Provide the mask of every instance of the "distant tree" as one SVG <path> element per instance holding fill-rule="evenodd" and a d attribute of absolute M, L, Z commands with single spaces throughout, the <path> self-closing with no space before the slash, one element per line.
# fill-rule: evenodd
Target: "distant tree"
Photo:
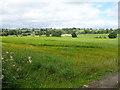
<path fill-rule="evenodd" d="M 81 34 L 85 34 L 85 31 L 81 31 Z"/>
<path fill-rule="evenodd" d="M 114 29 L 110 28 L 111 31 L 114 31 L 112 30 Z"/>
<path fill-rule="evenodd" d="M 84 30 L 85 34 L 88 34 L 89 32 L 89 30 Z"/>
<path fill-rule="evenodd" d="M 23 33 L 22 32 L 22 36 L 27 36 L 29 34 Z"/>
<path fill-rule="evenodd" d="M 107 27 L 106 32 L 107 33 L 109 33 L 109 29 Z"/>
<path fill-rule="evenodd" d="M 97 31 L 93 30 L 92 29 L 91 34 L 96 34 L 96 32 Z"/>
<path fill-rule="evenodd" d="M 90 30 L 93 30 L 91 27 Z"/>
<path fill-rule="evenodd" d="M 31 33 L 28 33 L 28 35 L 31 35 Z"/>
<path fill-rule="evenodd" d="M 33 27 L 32 29 L 33 33 L 35 30 Z"/>
<path fill-rule="evenodd" d="M 59 30 L 55 29 L 57 30 L 53 30 L 51 34 L 52 34 L 53 37 L 61 37 L 61 36 L 63 32 L 64 31 L 57 29 Z"/>
<path fill-rule="evenodd" d="M 49 33 L 51 32 L 47 30 L 46 32 L 46 36 L 49 37 L 51 33 Z"/>
<path fill-rule="evenodd" d="M 76 33 L 74 31 L 72 34 L 72 37 L 77 37 Z"/>
<path fill-rule="evenodd" d="M 39 32 L 39 36 L 43 35 L 43 31 L 40 30 Z"/>
<path fill-rule="evenodd" d="M 117 37 L 117 33 L 114 31 L 115 32 L 111 32 L 108 36 L 110 38 L 116 38 Z"/>
<path fill-rule="evenodd" d="M 1 36 L 7 36 L 9 35 L 5 32 L 1 32 L 0 35 Z"/>
<path fill-rule="evenodd" d="M 74 26 L 72 29 L 76 29 Z"/>
<path fill-rule="evenodd" d="M 39 33 L 35 33 L 35 35 L 39 35 Z"/>

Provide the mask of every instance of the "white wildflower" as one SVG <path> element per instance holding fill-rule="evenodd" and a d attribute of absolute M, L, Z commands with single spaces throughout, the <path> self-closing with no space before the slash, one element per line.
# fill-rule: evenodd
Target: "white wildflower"
<path fill-rule="evenodd" d="M 117 82 L 118 84 L 118 81 Z"/>
<path fill-rule="evenodd" d="M 22 68 L 17 68 L 17 71 L 20 71 L 21 69 Z"/>
<path fill-rule="evenodd" d="M 13 76 L 14 79 L 17 79 L 15 78 L 17 77 Z"/>
<path fill-rule="evenodd" d="M 6 54 L 10 53 L 8 52 L 7 50 Z"/>
<path fill-rule="evenodd" d="M 32 57 L 28 57 L 29 61 L 31 58 Z"/>
<path fill-rule="evenodd" d="M 15 65 L 16 64 L 12 65 L 15 66 Z"/>
<path fill-rule="evenodd" d="M 5 58 L 2 57 L 1 59 L 3 60 Z"/>
<path fill-rule="evenodd" d="M 84 88 L 88 88 L 88 85 L 83 85 Z"/>
<path fill-rule="evenodd" d="M 28 59 L 29 61 L 27 62 L 32 63 L 31 57 L 29 55 Z"/>
<path fill-rule="evenodd" d="M 32 60 L 29 60 L 29 63 L 32 63 Z"/>
<path fill-rule="evenodd" d="M 1 75 L 0 79 L 3 79 L 4 77 L 4 75 Z"/>
<path fill-rule="evenodd" d="M 13 59 L 13 56 L 10 56 L 10 59 Z"/>

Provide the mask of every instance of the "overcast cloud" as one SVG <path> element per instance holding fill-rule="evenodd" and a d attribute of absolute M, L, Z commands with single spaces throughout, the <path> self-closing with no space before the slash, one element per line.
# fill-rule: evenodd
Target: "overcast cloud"
<path fill-rule="evenodd" d="M 55 28 L 72 27 L 89 28 L 117 28 L 118 26 L 118 0 L 109 0 L 110 2 L 107 0 L 102 2 L 97 2 L 98 1 L 96 0 L 91 0 L 88 2 L 85 0 L 86 2 L 81 1 L 83 0 L 67 0 L 69 1 L 58 0 L 57 2 L 53 0 L 50 1 L 52 2 L 48 2 L 48 0 L 40 1 L 42 0 L 2 0 L 0 4 L 0 23 L 1 27 L 6 28 L 46 28 L 50 27 Z M 93 2 L 93 1 L 97 1 L 96 2 Z"/>

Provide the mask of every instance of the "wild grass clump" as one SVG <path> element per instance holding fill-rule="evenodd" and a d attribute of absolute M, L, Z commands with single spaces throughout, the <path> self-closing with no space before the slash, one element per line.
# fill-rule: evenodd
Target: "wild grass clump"
<path fill-rule="evenodd" d="M 62 74 L 64 78 L 68 80 L 73 79 L 71 78 L 75 76 L 75 75 L 73 70 L 68 68 L 66 68 L 62 70 Z"/>

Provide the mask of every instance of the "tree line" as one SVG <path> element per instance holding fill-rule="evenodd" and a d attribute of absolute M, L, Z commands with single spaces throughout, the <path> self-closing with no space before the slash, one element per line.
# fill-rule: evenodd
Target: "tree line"
<path fill-rule="evenodd" d="M 15 36 L 21 35 L 22 36 L 26 36 L 33 35 L 31 36 L 39 35 L 37 36 L 46 35 L 48 37 L 52 36 L 53 37 L 61 37 L 62 34 L 71 34 L 73 38 L 74 37 L 77 37 L 77 35 L 82 34 L 108 34 L 114 32 L 118 33 L 118 29 L 111 29 L 113 28 L 109 29 L 108 28 L 106 29 L 99 29 L 85 28 L 87 29 L 83 28 L 69 28 L 55 29 L 50 28 L 40 29 L 36 28 L 30 29 L 25 28 L 19 29 L 21 28 L 17 29 L 3 29 L 2 27 L 1 31 L 3 32 L 0 32 L 0 36 L 17 35 Z"/>

